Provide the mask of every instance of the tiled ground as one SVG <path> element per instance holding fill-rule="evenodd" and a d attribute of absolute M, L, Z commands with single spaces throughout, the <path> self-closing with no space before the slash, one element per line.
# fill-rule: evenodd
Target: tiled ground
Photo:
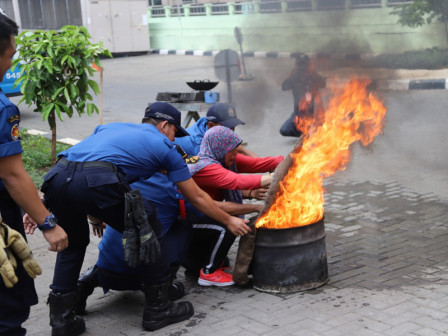
<path fill-rule="evenodd" d="M 447 222 L 448 203 L 439 200 L 432 194 L 418 195 L 394 183 L 354 182 L 343 184 L 331 179 L 325 185 L 327 189 L 325 211 L 326 241 L 330 279 L 327 284 L 315 290 L 292 294 L 267 294 L 255 290 L 232 287 L 222 288 L 203 288 L 186 280 L 180 271 L 180 279 L 186 281 L 189 293 L 186 298 L 195 305 L 195 315 L 189 321 L 167 327 L 152 334 L 163 335 L 274 335 L 442 335 L 448 332 L 448 285 L 448 265 Z M 87 330 L 86 335 L 142 335 L 147 334 L 141 328 L 143 297 L 139 292 L 115 292 L 104 295 L 98 288 L 88 301 L 89 313 L 86 317 Z M 33 308 L 32 315 L 27 324 L 30 335 L 49 334 L 48 319 L 48 309 L 44 303 L 51 277 L 52 261 L 40 236 L 36 236 L 32 241 L 33 248 L 44 267 L 45 275 L 38 278 L 37 285 L 41 296 L 39 305 Z M 93 263 L 96 257 L 96 240 L 89 248 L 84 269 Z M 234 261 L 236 245 L 229 256 Z"/>

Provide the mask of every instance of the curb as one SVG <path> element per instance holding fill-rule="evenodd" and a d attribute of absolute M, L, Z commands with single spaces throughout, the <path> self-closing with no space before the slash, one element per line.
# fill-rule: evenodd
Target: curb
<path fill-rule="evenodd" d="M 404 79 L 388 80 L 373 80 L 369 87 L 376 90 L 440 90 L 440 89 L 444 90 L 448 89 L 448 78 L 434 79 L 408 80 Z M 216 56 L 220 51 L 188 50 L 162 49 L 152 49 L 148 52 L 151 54 L 168 55 L 180 55 L 203 56 Z M 274 52 L 252 51 L 242 53 L 244 57 L 267 58 L 293 58 L 302 53 L 294 52 Z M 307 54 L 311 57 L 323 58 L 328 57 L 335 59 L 357 60 L 362 59 L 368 59 L 372 57 L 372 54 L 341 54 L 337 55 L 323 54 Z M 339 87 L 348 83 L 348 80 L 327 80 L 327 86 L 331 85 Z"/>
<path fill-rule="evenodd" d="M 46 138 L 51 140 L 51 133 L 49 132 L 40 131 L 38 130 L 28 129 L 27 132 L 32 135 L 40 135 Z M 71 138 L 59 138 L 58 137 L 57 142 L 63 143 L 68 145 L 72 145 L 72 146 L 80 142 L 82 140 L 79 140 Z"/>

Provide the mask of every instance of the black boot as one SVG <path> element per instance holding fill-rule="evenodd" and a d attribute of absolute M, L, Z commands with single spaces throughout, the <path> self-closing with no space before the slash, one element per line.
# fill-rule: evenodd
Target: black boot
<path fill-rule="evenodd" d="M 171 282 L 168 290 L 169 298 L 169 300 L 174 301 L 175 301 L 185 296 L 185 289 L 184 285 L 180 282 Z"/>
<path fill-rule="evenodd" d="M 77 294 L 74 306 L 74 310 L 76 314 L 81 315 L 86 315 L 86 301 L 88 297 L 93 293 L 94 289 L 99 286 L 98 274 L 99 270 L 97 265 L 90 267 L 87 271 L 80 275 L 77 285 Z"/>
<path fill-rule="evenodd" d="M 189 319 L 194 313 L 193 305 L 189 302 L 185 301 L 178 303 L 169 300 L 169 293 L 170 282 L 166 282 L 157 285 L 147 286 L 144 287 L 145 299 L 146 303 L 144 309 L 142 325 L 145 330 L 152 331 L 160 329 L 170 324 L 177 323 Z"/>
<path fill-rule="evenodd" d="M 52 336 L 76 336 L 82 334 L 85 330 L 85 321 L 80 317 L 75 315 L 73 309 L 76 296 L 76 290 L 71 292 L 62 294 L 57 294 L 53 292 L 50 292 L 48 300 L 50 307 L 50 325 L 52 328 Z"/>

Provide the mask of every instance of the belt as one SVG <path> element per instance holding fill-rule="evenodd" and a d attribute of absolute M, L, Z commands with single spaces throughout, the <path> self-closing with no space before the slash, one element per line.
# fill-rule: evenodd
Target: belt
<path fill-rule="evenodd" d="M 57 162 L 57 164 L 59 164 L 65 167 L 67 167 L 71 164 L 75 164 L 75 167 L 100 167 L 107 168 L 113 171 L 117 171 L 118 170 L 116 166 L 112 163 L 105 161 L 88 161 L 84 162 L 70 161 L 63 157 L 60 157 Z"/>

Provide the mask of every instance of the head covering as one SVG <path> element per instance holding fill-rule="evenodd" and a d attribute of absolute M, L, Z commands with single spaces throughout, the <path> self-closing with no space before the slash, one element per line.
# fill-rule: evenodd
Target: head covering
<path fill-rule="evenodd" d="M 175 125 L 178 131 L 176 132 L 175 137 L 182 137 L 190 134 L 181 126 L 181 112 L 177 110 L 174 106 L 164 102 L 156 102 L 146 107 L 143 121 L 148 118 L 152 118 L 160 120 L 165 120 L 174 125 Z"/>
<path fill-rule="evenodd" d="M 235 161 L 231 167 L 226 167 L 224 164 L 226 155 L 242 143 L 242 139 L 234 132 L 231 129 L 224 126 L 215 126 L 208 130 L 205 134 L 201 143 L 200 150 L 198 154 L 199 160 L 196 164 L 188 165 L 188 167 L 192 176 L 205 167 L 212 164 L 220 164 L 225 168 L 237 173 Z M 223 196 L 226 201 L 242 204 L 242 194 L 240 190 L 233 190 L 227 189 L 223 191 Z M 243 218 L 245 216 L 241 215 L 239 217 Z"/>
<path fill-rule="evenodd" d="M 207 112 L 206 117 L 207 121 L 211 121 L 215 123 L 219 123 L 221 125 L 232 129 L 241 124 L 244 125 L 246 123 L 237 118 L 236 114 L 235 107 L 230 104 L 224 103 L 216 103 L 211 106 Z"/>
<path fill-rule="evenodd" d="M 189 165 L 190 173 L 193 175 L 200 170 L 205 167 L 212 164 L 219 164 L 224 166 L 225 156 L 235 148 L 242 143 L 242 139 L 237 134 L 227 127 L 221 126 L 215 126 L 208 130 L 205 134 L 201 143 L 200 150 L 197 155 L 199 158 L 199 162 L 193 165 Z"/>

